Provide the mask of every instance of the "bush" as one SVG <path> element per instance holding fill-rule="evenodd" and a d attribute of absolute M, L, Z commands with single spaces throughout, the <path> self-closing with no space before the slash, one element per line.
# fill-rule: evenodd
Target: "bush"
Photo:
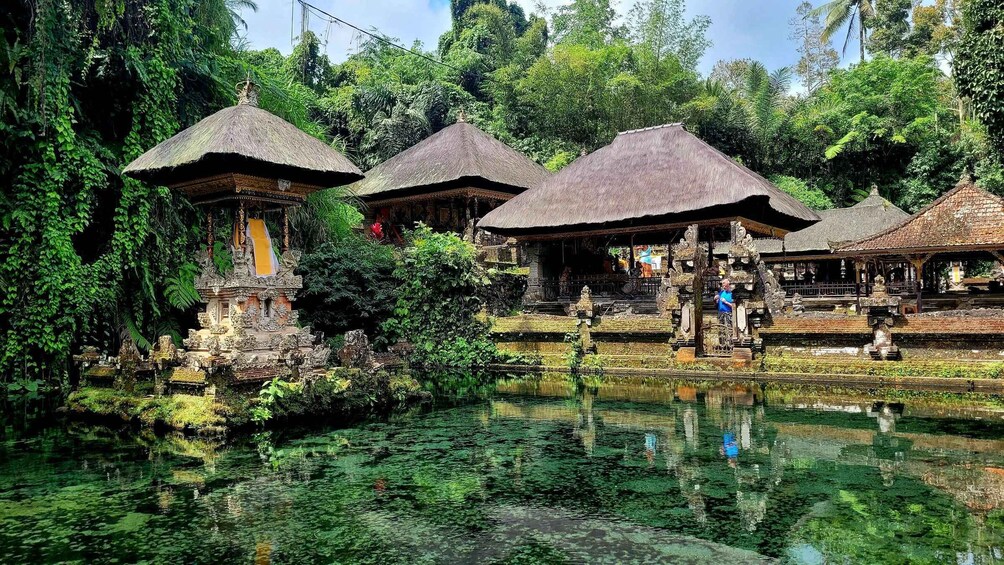
<path fill-rule="evenodd" d="M 489 280 L 476 261 L 474 246 L 453 234 L 435 233 L 423 225 L 408 234 L 408 245 L 404 250 L 395 275 L 399 283 L 393 316 L 384 324 L 383 329 L 389 339 L 405 339 L 414 346 L 411 363 L 420 369 L 433 370 L 445 369 L 472 372 L 494 362 L 496 349 L 488 338 L 489 326 L 479 315 L 483 306 L 482 297 Z M 428 378 L 434 386 L 442 380 L 431 371 Z"/>
<path fill-rule="evenodd" d="M 793 177 L 781 175 L 776 175 L 770 178 L 771 182 L 780 188 L 785 192 L 798 200 L 813 210 L 823 210 L 835 207 L 832 201 L 822 190 L 809 186 L 806 181 Z"/>
<path fill-rule="evenodd" d="M 299 270 L 303 277 L 303 289 L 298 295 L 297 304 L 301 311 L 303 321 L 333 337 L 354 329 L 363 329 L 376 345 L 382 344 L 379 333 L 380 325 L 389 318 L 393 310 L 396 281 L 394 276 L 395 264 L 394 249 L 358 235 L 351 235 L 336 243 L 325 243 L 302 259 Z"/>

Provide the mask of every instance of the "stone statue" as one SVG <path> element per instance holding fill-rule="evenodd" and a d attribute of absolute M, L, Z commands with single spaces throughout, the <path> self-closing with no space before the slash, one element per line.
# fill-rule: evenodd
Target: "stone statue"
<path fill-rule="evenodd" d="M 881 275 L 877 275 L 874 280 L 873 285 L 871 296 L 873 298 L 888 298 L 889 296 L 885 283 L 885 278 Z"/>
<path fill-rule="evenodd" d="M 346 333 L 343 347 L 337 353 L 343 367 L 371 370 L 376 366 L 373 356 L 372 350 L 369 344 L 367 336 L 363 330 L 353 330 Z"/>
<path fill-rule="evenodd" d="M 580 294 L 580 298 L 578 302 L 571 307 L 571 314 L 579 319 L 579 322 L 585 320 L 587 325 L 591 325 L 592 318 L 594 317 L 594 303 L 592 297 L 590 288 L 584 285 Z"/>

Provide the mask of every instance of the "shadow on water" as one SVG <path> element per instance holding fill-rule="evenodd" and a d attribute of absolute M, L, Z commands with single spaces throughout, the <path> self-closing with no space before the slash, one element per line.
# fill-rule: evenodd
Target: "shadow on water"
<path fill-rule="evenodd" d="M 338 428 L 307 427 L 239 436 L 227 442 L 130 432 L 77 423 L 11 433 L 0 444 L 0 562 L 306 563 L 311 562 L 395 563 L 762 562 L 997 562 L 1004 558 L 1004 413 L 997 398 L 956 395 L 819 389 L 740 383 L 604 383 L 589 387 L 549 381 L 504 381 L 493 395 Z"/>

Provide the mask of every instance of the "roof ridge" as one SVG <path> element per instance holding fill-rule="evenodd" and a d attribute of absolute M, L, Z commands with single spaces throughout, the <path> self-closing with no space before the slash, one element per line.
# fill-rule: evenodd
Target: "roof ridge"
<path fill-rule="evenodd" d="M 670 123 L 642 128 L 635 129 L 618 132 L 618 136 L 627 134 L 631 134 L 666 128 L 677 127 L 684 127 L 683 122 L 673 122 L 675 123 Z"/>
<path fill-rule="evenodd" d="M 918 219 L 950 197 L 965 189 L 974 189 L 999 201 L 1004 205 L 1004 199 L 996 195 L 978 187 L 974 181 L 964 179 L 957 183 L 955 187 L 946 192 L 924 207 L 920 210 L 885 230 L 863 239 L 848 243 L 840 247 L 839 250 L 844 250 L 856 245 L 860 245 L 882 237 L 905 226 L 915 220 Z"/>

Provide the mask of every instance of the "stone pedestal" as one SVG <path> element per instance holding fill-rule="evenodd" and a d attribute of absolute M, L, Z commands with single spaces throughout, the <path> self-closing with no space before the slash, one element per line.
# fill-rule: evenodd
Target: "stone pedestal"
<path fill-rule="evenodd" d="M 886 289 L 884 278 L 880 275 L 875 278 L 872 295 L 861 300 L 862 307 L 868 316 L 868 322 L 873 331 L 873 342 L 865 346 L 864 351 L 874 360 L 901 360 L 901 354 L 898 348 L 893 342 L 893 335 L 892 330 L 896 320 L 901 314 L 901 298 L 897 296 L 889 296 Z"/>

